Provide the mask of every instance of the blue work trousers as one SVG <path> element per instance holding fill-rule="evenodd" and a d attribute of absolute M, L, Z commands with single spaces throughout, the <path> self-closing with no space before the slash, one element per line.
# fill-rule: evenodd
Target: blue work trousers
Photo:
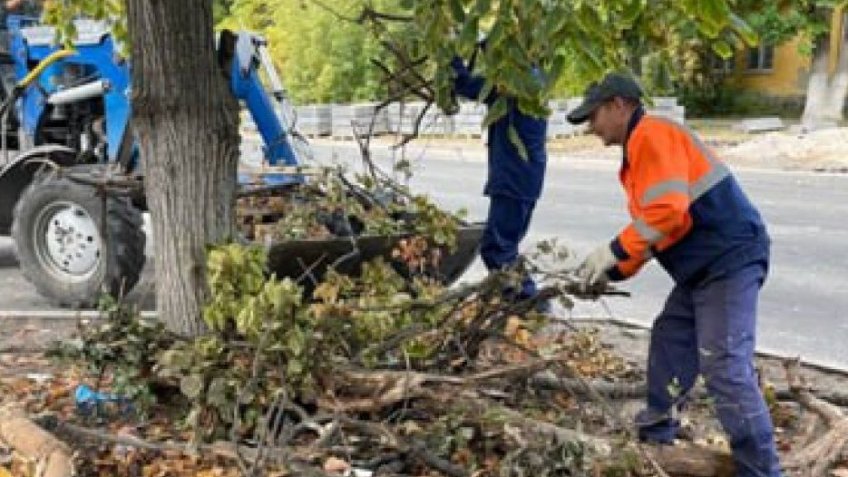
<path fill-rule="evenodd" d="M 481 240 L 480 251 L 481 258 L 489 271 L 500 270 L 512 265 L 517 261 L 519 244 L 526 235 L 536 203 L 535 201 L 524 200 L 501 194 L 492 194 L 490 198 L 489 210 L 485 229 Z M 537 292 L 537 286 L 531 277 L 525 277 L 522 282 L 521 290 L 516 298 L 525 299 L 534 296 Z"/>
<path fill-rule="evenodd" d="M 758 385 L 754 365 L 756 310 L 759 291 L 767 273 L 764 263 L 753 263 L 726 276 L 695 286 L 677 285 L 670 294 L 662 312 L 654 322 L 649 350 L 647 410 L 637 417 L 640 438 L 669 443 L 676 434 L 678 422 L 670 418 L 672 407 L 680 405 L 700 373 L 714 403 L 716 414 L 728 436 L 739 476 L 780 476 L 781 472 L 774 440 L 773 427 L 768 409 Z"/>

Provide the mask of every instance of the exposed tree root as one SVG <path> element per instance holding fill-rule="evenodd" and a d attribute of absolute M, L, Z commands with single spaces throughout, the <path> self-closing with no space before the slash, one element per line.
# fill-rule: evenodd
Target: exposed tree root
<path fill-rule="evenodd" d="M 824 475 L 829 468 L 840 459 L 848 443 L 848 418 L 841 409 L 813 395 L 799 375 L 800 361 L 795 359 L 784 362 L 789 387 L 801 405 L 821 417 L 828 429 L 824 434 L 791 455 L 785 462 L 785 466 L 790 469 L 807 472 L 811 475 Z"/>
<path fill-rule="evenodd" d="M 35 463 L 36 468 L 35 477 L 70 477 L 74 475 L 72 459 L 72 453 L 69 447 L 29 419 L 21 407 L 13 404 L 0 406 L 0 441 L 13 450 L 21 457 L 29 462 Z"/>

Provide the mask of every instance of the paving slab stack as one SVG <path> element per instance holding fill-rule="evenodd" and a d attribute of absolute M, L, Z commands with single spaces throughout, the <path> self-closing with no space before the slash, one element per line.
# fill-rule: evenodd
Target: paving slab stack
<path fill-rule="evenodd" d="M 327 136 L 332 134 L 333 130 L 332 113 L 332 106 L 321 104 L 312 104 L 299 106 L 295 108 L 296 116 L 296 128 L 300 133 L 309 137 Z"/>
<path fill-rule="evenodd" d="M 332 136 L 336 138 L 349 138 L 354 137 L 354 126 L 359 134 L 366 134 L 369 130 L 376 107 L 378 103 L 357 103 L 355 104 L 333 104 L 331 107 Z M 377 112 L 374 121 L 373 134 L 377 135 L 386 133 L 388 128 L 386 109 L 384 108 Z"/>
<path fill-rule="evenodd" d="M 573 136 L 582 132 L 585 127 L 572 125 L 566 119 L 567 114 L 580 103 L 580 98 L 572 98 L 570 99 L 556 99 L 549 101 L 548 105 L 551 111 L 548 123 L 547 134 L 548 138 L 564 138 Z"/>
<path fill-rule="evenodd" d="M 677 97 L 654 97 L 652 99 L 653 105 L 646 105 L 647 112 L 653 115 L 665 117 L 681 124 L 685 123 L 685 106 L 677 104 Z"/>
<path fill-rule="evenodd" d="M 354 136 L 353 125 L 362 135 L 367 132 L 378 103 L 355 103 L 351 104 L 311 104 L 297 107 L 297 127 L 301 133 L 311 137 L 324 136 L 347 139 Z M 470 101 L 462 101 L 457 114 L 447 117 L 434 104 L 427 110 L 420 124 L 418 132 L 420 136 L 443 137 L 486 138 L 481 126 L 487 111 L 486 105 Z M 403 103 L 393 103 L 378 112 L 374 123 L 373 134 L 410 134 L 414 132 L 415 122 L 425 106 L 424 102 L 415 101 Z M 548 138 L 565 138 L 587 133 L 587 124 L 571 125 L 566 119 L 567 114 L 583 102 L 581 96 L 564 99 L 554 99 L 549 102 L 551 113 L 548 126 Z M 665 117 L 681 123 L 685 122 L 685 107 L 679 104 L 675 97 L 656 97 L 646 106 L 649 113 Z M 252 129 L 248 123 L 244 129 Z"/>
<path fill-rule="evenodd" d="M 738 122 L 733 125 L 733 130 L 744 132 L 749 134 L 760 133 L 783 130 L 786 126 L 780 117 L 770 117 L 748 118 Z"/>
<path fill-rule="evenodd" d="M 394 134 L 413 134 L 415 127 L 415 123 L 425 106 L 425 102 L 416 102 L 394 103 L 387 109 L 387 132 Z M 419 136 L 448 136 L 454 134 L 454 118 L 443 114 L 434 103 L 426 112 L 420 123 L 418 132 Z"/>
<path fill-rule="evenodd" d="M 483 133 L 481 126 L 487 111 L 487 107 L 483 104 L 467 101 L 462 101 L 458 112 L 453 116 L 454 124 L 454 132 L 457 136 L 466 137 L 480 137 Z"/>

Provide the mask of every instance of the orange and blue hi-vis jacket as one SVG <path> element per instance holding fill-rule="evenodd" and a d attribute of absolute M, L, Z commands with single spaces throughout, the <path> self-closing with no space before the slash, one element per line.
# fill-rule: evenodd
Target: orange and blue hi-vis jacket
<path fill-rule="evenodd" d="M 611 248 L 619 263 L 609 272 L 611 280 L 620 280 L 634 275 L 646 261 L 655 256 L 676 283 L 693 284 L 727 274 L 753 262 L 768 263 L 770 242 L 762 219 L 729 170 L 696 136 L 681 125 L 666 119 L 646 115 L 640 106 L 631 118 L 624 147 L 624 157 L 619 177 L 627 196 L 628 207 L 632 220 L 612 242 Z"/>

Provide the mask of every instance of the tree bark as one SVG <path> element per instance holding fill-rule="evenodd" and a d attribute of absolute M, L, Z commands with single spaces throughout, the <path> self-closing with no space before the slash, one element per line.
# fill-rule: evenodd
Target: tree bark
<path fill-rule="evenodd" d="M 845 50 L 848 45 L 848 25 L 846 25 L 846 14 L 843 13 L 840 24 L 840 37 L 836 68 L 830 82 L 828 93 L 827 108 L 827 116 L 830 121 L 840 121 L 843 117 L 843 109 L 848 88 L 848 54 Z"/>
<path fill-rule="evenodd" d="M 829 83 L 828 70 L 828 61 L 830 49 L 828 38 L 824 36 L 817 38 L 814 50 L 814 55 L 807 87 L 805 106 L 802 116 L 801 121 L 804 126 L 814 126 L 820 123 L 824 120 L 824 111 L 827 95 Z"/>
<path fill-rule="evenodd" d="M 147 199 L 151 217 L 155 250 L 157 311 L 170 330 L 185 335 L 196 335 L 205 331 L 201 314 L 209 293 L 206 281 L 205 246 L 232 237 L 234 230 L 234 206 L 238 157 L 238 106 L 216 61 L 214 43 L 212 0 L 126 0 L 133 66 L 133 124 L 141 149 Z"/>

